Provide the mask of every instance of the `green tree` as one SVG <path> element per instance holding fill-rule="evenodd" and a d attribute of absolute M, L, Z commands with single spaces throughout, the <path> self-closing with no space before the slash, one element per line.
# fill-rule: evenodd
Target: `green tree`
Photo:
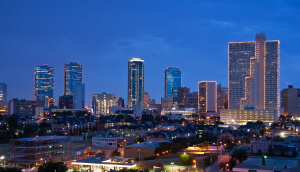
<path fill-rule="evenodd" d="M 229 170 L 232 170 L 235 165 L 236 167 L 236 159 L 234 158 L 230 158 L 229 163 L 228 161 L 229 166 Z"/>
<path fill-rule="evenodd" d="M 182 145 L 178 143 L 174 143 L 176 144 L 172 144 L 170 147 L 172 151 L 172 152 L 176 154 L 178 152 L 182 151 L 184 149 Z"/>
<path fill-rule="evenodd" d="M 183 154 L 182 155 L 178 155 L 180 156 L 178 157 L 182 164 L 183 165 L 189 165 L 187 166 L 193 165 L 194 156 L 193 155 Z"/>
<path fill-rule="evenodd" d="M 263 122 L 261 120 L 257 120 L 255 123 L 255 125 L 259 126 L 259 127 L 263 125 Z"/>
<path fill-rule="evenodd" d="M 245 160 L 247 160 L 248 156 L 246 149 L 236 149 L 232 152 L 231 156 L 239 161 L 240 163 L 244 161 Z"/>
<path fill-rule="evenodd" d="M 112 150 L 110 157 L 119 156 L 122 154 L 118 151 L 117 147 L 113 152 Z"/>
<path fill-rule="evenodd" d="M 68 170 L 67 165 L 62 162 L 54 162 L 50 161 L 46 163 L 43 163 L 43 164 L 39 166 L 38 171 L 39 172 L 66 172 Z"/>
<path fill-rule="evenodd" d="M 72 168 L 73 172 L 79 172 L 80 171 L 78 167 L 74 167 Z"/>
<path fill-rule="evenodd" d="M 39 128 L 38 135 L 41 136 L 46 136 L 47 134 L 47 130 L 45 128 L 41 128 L 40 130 Z"/>
<path fill-rule="evenodd" d="M 10 132 L 11 138 L 12 139 L 13 139 L 15 130 L 17 128 L 18 124 L 17 118 L 16 115 L 13 114 L 13 115 L 6 119 L 5 121 L 7 124 Z"/>

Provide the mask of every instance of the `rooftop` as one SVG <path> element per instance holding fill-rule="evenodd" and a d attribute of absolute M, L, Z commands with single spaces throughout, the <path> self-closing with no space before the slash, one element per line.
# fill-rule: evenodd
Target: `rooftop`
<path fill-rule="evenodd" d="M 38 137 L 32 137 L 24 138 L 16 139 L 12 139 L 10 140 L 23 141 L 43 141 L 57 139 L 67 138 L 69 137 L 61 136 L 42 136 Z"/>
<path fill-rule="evenodd" d="M 129 145 L 126 147 L 149 147 L 154 148 L 159 147 L 159 143 L 165 142 L 167 141 L 147 141 L 149 142 L 144 142 L 136 144 Z"/>

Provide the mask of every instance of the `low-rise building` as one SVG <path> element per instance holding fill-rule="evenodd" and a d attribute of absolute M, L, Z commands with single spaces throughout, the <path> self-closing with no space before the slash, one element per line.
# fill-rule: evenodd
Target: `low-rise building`
<path fill-rule="evenodd" d="M 259 153 L 259 150 L 261 150 L 261 153 L 264 154 L 268 153 L 270 145 L 270 141 L 269 141 L 265 139 L 261 139 L 257 140 L 251 140 L 250 145 L 250 152 L 254 154 L 255 154 Z"/>
<path fill-rule="evenodd" d="M 92 138 L 92 145 L 102 147 L 112 147 L 110 148 L 125 147 L 127 145 L 133 144 L 133 137 L 119 137 L 107 136 L 103 136 L 99 135 Z"/>
<path fill-rule="evenodd" d="M 146 158 L 156 156 L 156 148 L 160 147 L 159 146 L 159 143 L 161 143 L 161 141 L 147 141 L 149 142 L 144 142 L 127 146 L 125 147 L 124 152 L 124 157 L 127 158 L 131 158 L 140 160 L 144 160 Z"/>

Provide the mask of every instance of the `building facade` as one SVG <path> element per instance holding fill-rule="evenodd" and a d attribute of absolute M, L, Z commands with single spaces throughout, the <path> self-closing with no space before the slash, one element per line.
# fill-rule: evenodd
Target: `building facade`
<path fill-rule="evenodd" d="M 54 68 L 47 65 L 43 65 L 45 66 L 36 66 L 34 70 L 34 98 L 35 102 L 37 100 L 37 96 L 41 95 L 46 96 L 49 98 L 49 106 L 54 106 Z"/>
<path fill-rule="evenodd" d="M 0 83 L 0 102 L 7 102 L 7 84 L 3 83 Z"/>
<path fill-rule="evenodd" d="M 116 94 L 108 94 L 105 92 L 101 93 L 103 94 L 93 94 L 92 97 L 92 106 L 94 114 L 112 114 L 111 107 L 116 106 L 117 104 L 118 99 Z"/>
<path fill-rule="evenodd" d="M 169 68 L 165 69 L 165 73 L 164 80 L 165 80 L 164 85 L 164 97 L 168 98 L 172 98 L 176 100 L 177 100 L 178 94 L 178 87 L 181 87 L 181 70 L 177 67 L 167 67 Z"/>
<path fill-rule="evenodd" d="M 74 84 L 73 87 L 73 108 L 76 109 L 84 109 L 85 105 L 85 84 L 81 83 L 77 84 Z"/>
<path fill-rule="evenodd" d="M 64 96 L 60 96 L 59 99 L 59 106 L 58 104 L 59 109 L 73 109 L 73 96 L 71 95 L 62 95 Z"/>
<path fill-rule="evenodd" d="M 213 113 L 217 112 L 217 85 L 216 81 L 203 81 L 198 83 L 198 111 L 199 115 L 205 115 L 208 113 Z"/>
<path fill-rule="evenodd" d="M 78 64 L 76 63 L 78 62 L 70 62 L 70 64 L 65 64 L 64 67 L 64 95 L 73 95 L 74 84 L 81 84 L 83 81 L 83 74 L 82 65 Z"/>
<path fill-rule="evenodd" d="M 228 88 L 226 87 L 222 87 L 222 86 L 220 83 L 217 87 L 217 110 L 219 113 L 221 109 L 228 109 Z"/>
<path fill-rule="evenodd" d="M 142 108 L 149 108 L 150 104 L 151 104 L 151 100 L 150 96 L 148 92 L 144 92 L 144 107 Z"/>
<path fill-rule="evenodd" d="M 184 98 L 185 93 L 189 93 L 190 92 L 190 88 L 184 87 L 178 87 L 177 97 L 177 101 L 179 105 L 183 104 Z"/>
<path fill-rule="evenodd" d="M 284 108 L 284 115 L 291 115 L 296 117 L 300 117 L 300 89 L 294 88 L 293 89 L 293 85 L 289 85 L 288 88 L 283 89 L 281 92 L 281 107 Z"/>
<path fill-rule="evenodd" d="M 143 108 L 144 104 L 144 60 L 143 60 L 139 58 L 132 58 L 132 59 L 128 61 L 128 107 L 132 107 L 138 102 L 140 102 Z"/>
<path fill-rule="evenodd" d="M 246 105 L 253 105 L 259 110 L 275 110 L 279 111 L 279 40 L 273 41 L 266 41 L 266 35 L 261 33 L 256 35 L 256 40 L 252 42 L 235 42 L 229 43 L 229 51 L 228 55 L 229 65 L 229 109 L 238 109 L 242 108 Z"/>

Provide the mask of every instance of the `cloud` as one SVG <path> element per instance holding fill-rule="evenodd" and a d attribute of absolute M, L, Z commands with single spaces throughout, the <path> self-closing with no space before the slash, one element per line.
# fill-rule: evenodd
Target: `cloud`
<path fill-rule="evenodd" d="M 210 20 L 211 23 L 214 24 L 226 27 L 227 26 L 233 26 L 234 24 L 234 23 L 226 21 L 214 20 Z"/>

